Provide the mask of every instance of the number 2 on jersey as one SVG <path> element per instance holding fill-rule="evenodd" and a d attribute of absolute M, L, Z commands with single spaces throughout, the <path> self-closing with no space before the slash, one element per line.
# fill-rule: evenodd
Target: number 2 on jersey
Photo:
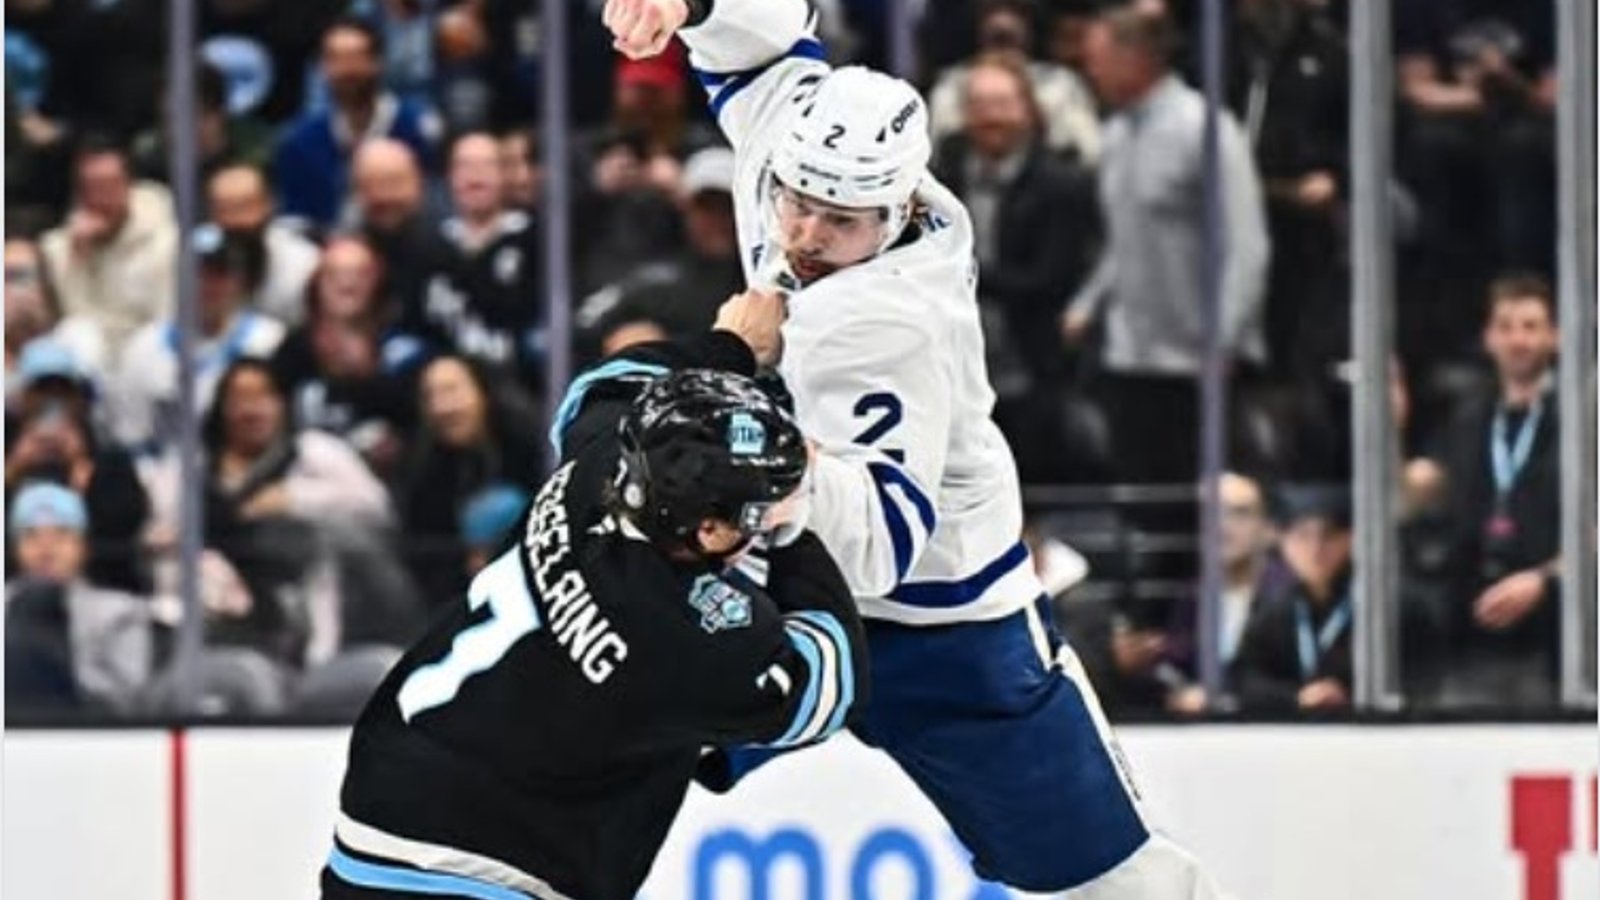
<path fill-rule="evenodd" d="M 861 396 L 853 408 L 854 417 L 861 418 L 876 415 L 876 419 L 854 439 L 854 443 L 871 446 L 886 435 L 903 420 L 903 405 L 895 394 L 887 392 L 875 392 Z M 886 455 L 898 462 L 904 462 L 904 451 L 899 449 L 879 448 Z"/>
<path fill-rule="evenodd" d="M 538 613 L 524 579 L 517 548 L 513 548 L 485 567 L 472 581 L 468 591 L 468 605 L 474 611 L 488 604 L 489 616 L 485 621 L 463 629 L 455 636 L 448 654 L 441 661 L 417 668 L 401 686 L 397 698 L 403 720 L 410 722 L 418 713 L 447 703 L 456 696 L 465 680 L 494 666 L 520 638 L 540 627 Z"/>

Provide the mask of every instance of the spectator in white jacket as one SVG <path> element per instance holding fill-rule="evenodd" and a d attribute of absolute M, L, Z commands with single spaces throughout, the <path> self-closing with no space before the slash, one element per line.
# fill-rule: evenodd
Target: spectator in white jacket
<path fill-rule="evenodd" d="M 267 358 L 275 351 L 287 331 L 283 323 L 248 307 L 248 287 L 262 270 L 260 248 L 226 234 L 211 223 L 197 228 L 192 239 L 200 266 L 198 298 L 198 330 L 195 347 L 197 408 L 202 415 L 209 406 L 218 378 L 231 363 L 242 358 Z M 179 423 L 178 328 L 174 319 L 166 317 L 143 327 L 129 343 L 123 355 L 119 376 L 108 388 L 112 429 L 120 443 L 140 451 L 157 454 L 176 437 Z"/>
<path fill-rule="evenodd" d="M 64 315 L 85 317 L 101 329 L 109 364 L 114 366 L 135 330 L 166 315 L 174 295 L 174 266 L 177 232 L 170 194 L 160 184 L 133 181 L 127 150 L 114 142 L 89 138 L 78 148 L 73 165 L 74 202 L 64 223 L 42 236 L 43 253 Z"/>
<path fill-rule="evenodd" d="M 212 622 L 208 638 L 212 643 L 249 646 L 292 667 L 329 658 L 340 643 L 340 598 L 329 536 L 342 532 L 378 534 L 393 520 L 388 493 L 353 448 L 333 435 L 294 427 L 286 395 L 265 361 L 245 357 L 233 362 L 217 381 L 216 404 L 203 425 L 207 546 L 221 552 L 240 574 L 253 600 L 242 619 Z M 176 453 L 170 453 L 147 472 L 158 532 L 175 534 L 182 482 Z"/>

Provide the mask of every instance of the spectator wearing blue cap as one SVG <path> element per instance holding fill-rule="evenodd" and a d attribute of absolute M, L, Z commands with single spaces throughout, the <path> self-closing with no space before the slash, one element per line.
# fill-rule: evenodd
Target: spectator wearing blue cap
<path fill-rule="evenodd" d="M 123 449 L 102 439 L 93 424 L 94 391 L 69 350 L 53 337 L 35 338 L 21 353 L 17 370 L 19 397 L 8 407 L 5 482 L 8 498 L 29 481 L 46 481 L 66 486 L 82 495 L 90 513 L 88 580 L 100 585 L 141 593 L 147 585 L 136 542 L 150 511 L 148 501 L 130 457 Z"/>
<path fill-rule="evenodd" d="M 197 408 L 202 414 L 208 408 L 218 379 L 231 363 L 243 358 L 268 358 L 285 336 L 286 327 L 280 322 L 249 307 L 251 287 L 260 280 L 264 262 L 260 246 L 245 242 L 210 223 L 198 227 L 190 238 L 199 261 L 198 331 L 195 338 Z M 113 431 L 122 443 L 146 452 L 158 453 L 177 437 L 179 405 L 178 356 L 179 332 L 175 319 L 167 318 L 147 324 L 130 341 L 117 379 L 118 390 L 111 394 Z"/>
<path fill-rule="evenodd" d="M 9 504 L 8 537 L 16 558 L 5 589 L 6 703 L 11 712 L 101 709 L 126 712 L 133 708 L 151 671 L 153 647 L 148 602 L 130 594 L 91 586 L 85 577 L 88 548 L 89 513 L 82 497 L 67 487 L 36 481 L 21 488 Z"/>
<path fill-rule="evenodd" d="M 466 570 L 469 577 L 474 575 L 486 565 L 507 535 L 517 524 L 530 499 L 526 491 L 514 485 L 501 482 L 488 485 L 467 500 L 461 514 L 461 539 L 466 548 Z"/>

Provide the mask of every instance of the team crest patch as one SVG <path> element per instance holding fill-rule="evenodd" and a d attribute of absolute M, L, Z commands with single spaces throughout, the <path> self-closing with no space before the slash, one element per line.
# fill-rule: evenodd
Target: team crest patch
<path fill-rule="evenodd" d="M 766 436 L 764 426 L 753 416 L 744 412 L 737 412 L 730 419 L 727 435 L 729 450 L 735 455 L 758 455 L 764 452 L 766 447 Z"/>
<path fill-rule="evenodd" d="M 689 603 L 701 613 L 700 626 L 710 635 L 720 631 L 748 627 L 752 618 L 750 597 L 714 575 L 706 574 L 696 579 L 691 589 Z"/>

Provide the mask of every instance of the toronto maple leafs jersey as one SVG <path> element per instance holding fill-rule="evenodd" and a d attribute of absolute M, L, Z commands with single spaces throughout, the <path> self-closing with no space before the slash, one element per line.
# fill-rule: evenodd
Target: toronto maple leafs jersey
<path fill-rule="evenodd" d="M 577 378 L 556 418 L 562 463 L 538 492 L 508 548 L 473 579 L 468 595 L 441 616 L 395 667 L 367 705 L 353 732 L 332 853 L 322 879 L 326 899 L 368 896 L 361 891 L 536 897 L 542 900 L 629 900 L 645 878 L 708 744 L 756 742 L 786 749 L 814 742 L 840 729 L 866 692 L 863 638 L 847 585 L 814 534 L 766 552 L 765 587 L 738 571 L 670 561 L 624 520 L 612 517 L 603 498 L 618 469 L 617 424 L 643 380 L 682 365 L 754 370 L 748 349 L 729 333 L 710 333 L 689 344 L 638 347 Z"/>
<path fill-rule="evenodd" d="M 975 289 L 976 269 L 970 217 L 956 196 L 927 174 L 915 192 L 919 210 L 905 236 L 878 257 L 827 276 L 789 294 L 781 371 L 803 430 L 827 449 L 815 465 L 811 524 L 842 568 L 865 615 L 915 624 L 994 619 L 1010 614 L 1044 594 L 1020 538 L 1023 523 L 1018 478 L 1009 446 L 989 416 L 995 399 L 987 377 Z M 745 274 L 754 286 L 785 284 L 781 253 L 766 230 L 760 196 L 772 151 L 830 69 L 814 36 L 815 18 L 805 0 L 715 0 L 705 21 L 679 32 L 719 122 L 737 151 L 734 197 Z M 879 449 L 894 461 L 859 452 L 863 445 Z"/>

